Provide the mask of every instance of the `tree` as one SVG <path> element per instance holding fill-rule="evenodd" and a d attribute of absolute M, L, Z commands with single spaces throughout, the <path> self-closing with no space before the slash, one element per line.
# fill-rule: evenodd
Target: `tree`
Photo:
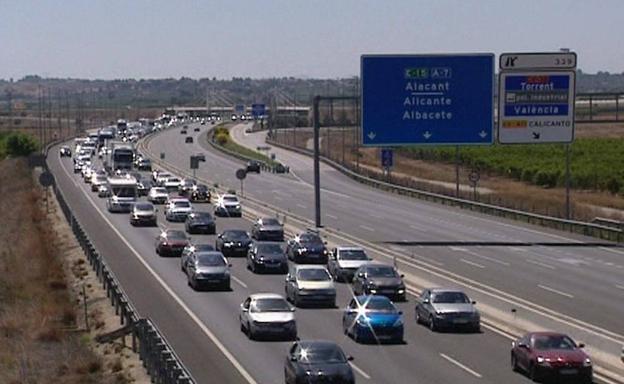
<path fill-rule="evenodd" d="M 38 143 L 29 135 L 22 133 L 11 133 L 6 140 L 6 150 L 7 154 L 13 157 L 27 156 L 38 149 Z"/>

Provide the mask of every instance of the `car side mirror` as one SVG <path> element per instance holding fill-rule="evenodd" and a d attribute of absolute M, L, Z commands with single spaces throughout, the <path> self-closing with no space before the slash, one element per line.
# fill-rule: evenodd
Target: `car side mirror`
<path fill-rule="evenodd" d="M 403 278 L 406 276 L 404 274 L 400 274 L 400 277 Z"/>
<path fill-rule="evenodd" d="M 518 347 L 523 349 L 527 349 L 528 351 L 529 347 L 527 344 L 523 343 L 518 343 Z"/>
<path fill-rule="evenodd" d="M 425 304 L 429 304 L 430 302 L 430 300 L 428 299 L 424 299 L 423 302 Z"/>
<path fill-rule="evenodd" d="M 232 264 L 230 263 L 229 262 L 228 267 L 232 267 Z"/>
<path fill-rule="evenodd" d="M 578 348 L 584 348 L 585 346 L 585 344 L 583 343 L 579 343 L 578 346 Z"/>
<path fill-rule="evenodd" d="M 248 312 L 248 309 L 244 307 L 244 304 L 242 304 L 240 305 L 241 311 L 246 312 Z"/>
<path fill-rule="evenodd" d="M 290 307 L 290 312 L 295 312 L 296 310 L 296 308 L 294 307 Z"/>
<path fill-rule="evenodd" d="M 471 305 L 475 305 L 478 303 L 475 301 L 470 302 L 473 304 Z"/>
<path fill-rule="evenodd" d="M 349 361 L 353 361 L 354 359 L 354 357 L 350 355 L 348 356 L 347 357 L 348 362 Z"/>
<path fill-rule="evenodd" d="M 297 361 L 297 357 L 295 355 L 291 355 L 290 357 L 290 361 L 295 362 Z"/>
<path fill-rule="evenodd" d="M 398 313 L 399 315 L 403 315 L 403 311 L 399 311 Z"/>

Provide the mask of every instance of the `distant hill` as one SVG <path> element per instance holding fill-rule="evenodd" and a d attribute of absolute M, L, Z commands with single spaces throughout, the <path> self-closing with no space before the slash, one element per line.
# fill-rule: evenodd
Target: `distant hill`
<path fill-rule="evenodd" d="M 0 80 L 0 110 L 6 111 L 9 97 L 14 104 L 19 103 L 27 108 L 32 107 L 37 103 L 37 93 L 39 88 L 50 90 L 52 98 L 63 98 L 66 94 L 73 99 L 80 98 L 86 106 L 121 107 L 130 105 L 134 107 L 160 107 L 174 105 L 226 105 L 260 103 L 286 105 L 309 104 L 313 95 L 353 95 L 358 93 L 358 78 L 334 79 L 304 79 L 291 77 L 262 79 L 235 77 L 229 80 L 221 80 L 214 78 L 193 79 L 184 77 L 179 79 L 140 79 L 98 80 L 43 78 L 36 76 L 27 76 L 17 81 Z M 624 92 L 624 74 L 611 74 L 607 72 L 600 72 L 596 74 L 587 74 L 578 70 L 577 89 L 578 93 L 593 92 Z"/>

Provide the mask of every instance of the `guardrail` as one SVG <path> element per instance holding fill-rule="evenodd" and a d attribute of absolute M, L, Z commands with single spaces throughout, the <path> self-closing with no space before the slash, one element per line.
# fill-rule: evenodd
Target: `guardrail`
<path fill-rule="evenodd" d="M 624 239 L 624 231 L 620 228 L 615 228 L 610 226 L 556 218 L 512 209 L 443 195 L 402 186 L 378 180 L 359 174 L 324 156 L 320 156 L 321 161 L 331 166 L 351 178 L 361 183 L 380 189 L 425 200 L 491 215 L 528 223 L 584 235 L 621 243 Z M 283 144 L 267 138 L 266 143 L 274 146 L 293 151 L 309 156 L 313 155 L 312 151 Z"/>
<path fill-rule="evenodd" d="M 116 313 L 120 318 L 120 324 L 128 328 L 132 338 L 132 348 L 134 352 L 139 352 L 140 359 L 154 383 L 163 384 L 194 384 L 195 381 L 157 327 L 149 318 L 141 318 L 122 288 L 116 277 L 94 245 L 78 220 L 72 212 L 62 192 L 54 182 L 53 190 L 63 213 L 69 224 L 80 246 L 83 250 L 103 287 Z M 45 151 L 46 157 L 45 168 L 48 169 L 47 158 L 48 151 L 56 143 L 52 143 L 47 146 Z"/>

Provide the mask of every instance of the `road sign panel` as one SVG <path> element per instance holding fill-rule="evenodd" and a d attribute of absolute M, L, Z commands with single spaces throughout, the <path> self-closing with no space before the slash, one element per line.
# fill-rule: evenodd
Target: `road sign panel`
<path fill-rule="evenodd" d="M 266 108 L 265 104 L 252 104 L 252 116 L 255 118 L 259 118 L 265 115 L 266 113 Z"/>
<path fill-rule="evenodd" d="M 498 134 L 499 142 L 504 144 L 519 143 L 569 143 L 573 141 L 574 131 L 575 71 L 509 71 L 499 73 L 499 125 Z"/>
<path fill-rule="evenodd" d="M 491 144 L 493 140 L 494 112 L 493 104 L 494 82 L 494 54 L 476 54 L 472 55 L 362 55 L 361 60 L 362 100 L 362 130 L 363 146 L 395 146 L 419 144 L 432 145 L 465 144 Z"/>
<path fill-rule="evenodd" d="M 247 173 L 245 169 L 238 169 L 235 173 L 237 179 L 241 180 L 245 179 Z"/>
<path fill-rule="evenodd" d="M 554 52 L 552 53 L 505 53 L 500 55 L 499 60 L 499 65 L 502 70 L 529 70 L 552 69 L 572 69 L 576 68 L 577 62 L 577 57 L 575 52 Z"/>
<path fill-rule="evenodd" d="M 239 114 L 241 114 L 245 112 L 245 106 L 240 104 L 235 106 L 235 112 Z"/>
<path fill-rule="evenodd" d="M 389 149 L 385 148 L 381 150 L 381 164 L 383 168 L 389 168 L 393 166 L 393 153 L 392 149 Z"/>

